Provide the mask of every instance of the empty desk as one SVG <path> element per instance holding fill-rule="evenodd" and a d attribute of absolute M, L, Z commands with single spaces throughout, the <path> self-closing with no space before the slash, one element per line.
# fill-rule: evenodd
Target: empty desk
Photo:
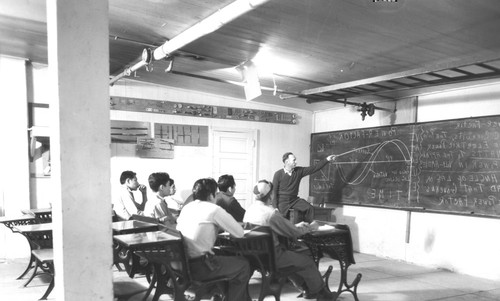
<path fill-rule="evenodd" d="M 127 221 L 123 221 L 113 222 L 112 225 L 113 233 L 114 235 L 125 234 L 138 233 L 142 232 L 157 231 L 158 229 L 158 224 L 150 223 L 141 221 L 133 220 L 129 220 Z"/>
<path fill-rule="evenodd" d="M 4 216 L 5 217 L 0 217 L 0 223 L 4 224 L 9 229 L 14 232 L 12 227 L 23 225 L 27 225 L 36 223 L 35 217 L 32 215 L 28 214 L 24 214 L 24 215 L 12 217 L 8 217 Z"/>
<path fill-rule="evenodd" d="M 51 223 L 52 221 L 52 208 L 39 208 L 41 209 L 35 208 L 37 209 L 22 210 L 22 212 L 26 214 L 30 214 L 34 215 L 34 216 L 37 221 L 37 223 Z"/>

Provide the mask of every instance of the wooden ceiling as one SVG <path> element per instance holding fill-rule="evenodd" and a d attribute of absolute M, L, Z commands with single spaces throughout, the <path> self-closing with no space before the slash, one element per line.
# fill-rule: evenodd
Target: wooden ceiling
<path fill-rule="evenodd" d="M 496 0 L 400 0 L 396 2 L 365 0 L 270 0 L 210 33 L 186 45 L 170 55 L 173 59 L 172 69 L 166 73 L 169 63 L 165 60 L 153 61 L 152 68 L 142 68 L 133 73 L 129 78 L 163 85 L 196 90 L 245 99 L 243 88 L 235 83 L 242 83 L 242 76 L 234 67 L 254 58 L 258 53 L 264 51 L 286 62 L 285 69 L 276 70 L 275 77 L 259 74 L 264 95 L 252 100 L 314 111 L 344 105 L 338 101 L 354 104 L 408 96 L 443 89 L 447 86 L 500 78 L 500 2 Z M 233 0 L 140 0 L 109 0 L 110 64 L 110 78 L 139 61 L 144 48 L 154 49 L 231 3 Z M 47 63 L 46 11 L 44 1 L 16 0 L 3 0 L 0 4 L 0 54 L 24 58 L 41 63 Z"/>

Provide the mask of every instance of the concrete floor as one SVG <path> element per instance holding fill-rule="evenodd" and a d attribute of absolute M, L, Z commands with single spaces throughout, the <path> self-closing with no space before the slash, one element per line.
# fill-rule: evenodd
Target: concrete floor
<path fill-rule="evenodd" d="M 352 281 L 357 273 L 362 273 L 362 278 L 358 287 L 358 297 L 360 301 L 426 301 L 430 300 L 477 301 L 485 301 L 500 300 L 500 282 L 467 276 L 441 270 L 425 268 L 397 261 L 384 259 L 365 254 L 355 253 L 356 264 L 349 267 L 348 283 Z M 21 286 L 25 280 L 14 280 L 25 268 L 28 259 L 17 259 L 15 260 L 0 261 L 0 300 L 31 301 L 38 300 L 43 294 L 48 284 L 46 277 L 37 277 L 26 287 Z M 320 266 L 320 271 L 324 272 L 331 263 L 334 268 L 328 284 L 333 291 L 338 286 L 340 275 L 338 263 L 330 259 L 322 259 Z M 280 300 L 306 300 L 298 297 L 298 291 L 289 284 L 285 284 Z M 257 298 L 259 286 L 257 272 L 249 285 L 252 298 Z M 351 294 L 347 292 L 341 294 L 339 301 L 355 300 Z M 171 300 L 168 295 L 162 295 L 161 301 Z M 130 301 L 141 300 L 140 295 L 130 299 Z M 53 292 L 47 300 L 55 300 Z M 146 283 L 145 278 L 138 278 L 138 281 Z M 268 297 L 264 300 L 274 300 L 274 297 Z"/>

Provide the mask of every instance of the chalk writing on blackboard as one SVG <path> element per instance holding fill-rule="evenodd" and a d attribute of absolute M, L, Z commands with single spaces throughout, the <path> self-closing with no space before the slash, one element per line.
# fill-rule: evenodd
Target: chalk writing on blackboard
<path fill-rule="evenodd" d="M 359 162 L 341 162 L 337 163 L 341 180 L 346 184 L 355 185 L 361 184 L 367 176 L 377 177 L 382 176 L 387 177 L 387 172 L 377 172 L 377 168 L 373 165 L 378 164 L 389 164 L 399 162 L 410 164 L 411 162 L 410 153 L 407 146 L 398 139 L 393 139 L 395 140 L 385 141 L 358 148 L 338 155 L 337 158 L 348 154 L 352 152 L 361 152 L 369 155 L 369 158 Z M 393 146 L 398 151 L 390 155 L 379 156 L 384 149 Z M 361 166 L 360 171 L 357 172 L 355 176 L 350 175 L 350 171 L 348 166 L 357 166 Z M 366 150 L 370 148 L 369 152 L 362 152 L 362 150 Z"/>
<path fill-rule="evenodd" d="M 435 122 L 311 134 L 311 163 L 322 159 L 328 154 L 338 154 L 337 160 L 310 177 L 310 194 L 329 203 L 372 205 L 385 207 L 422 208 L 439 211 L 495 215 L 500 215 L 500 116 L 483 117 Z"/>

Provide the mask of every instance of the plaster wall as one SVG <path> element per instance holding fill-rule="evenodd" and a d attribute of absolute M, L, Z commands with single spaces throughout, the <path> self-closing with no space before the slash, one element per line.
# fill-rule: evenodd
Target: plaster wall
<path fill-rule="evenodd" d="M 295 113 L 298 117 L 298 123 L 294 125 L 273 123 L 230 120 L 135 112 L 111 110 L 111 120 L 126 120 L 158 123 L 209 126 L 209 147 L 174 146 L 174 159 L 142 159 L 133 156 L 133 150 L 130 145 L 122 144 L 112 144 L 111 179 L 112 189 L 116 198 L 119 187 L 119 177 L 122 170 L 130 169 L 136 172 L 140 182 L 146 183 L 150 173 L 160 171 L 168 172 L 175 180 L 179 198 L 185 199 L 189 196 L 193 183 L 200 178 L 220 175 L 212 175 L 212 156 L 213 142 L 211 137 L 213 130 L 236 131 L 257 131 L 256 152 L 256 180 L 265 179 L 272 180 L 275 171 L 283 166 L 281 159 L 283 153 L 290 151 L 295 153 L 300 164 L 307 166 L 309 162 L 309 146 L 312 118 L 312 113 L 308 111 L 298 110 L 223 97 L 217 95 L 165 88 L 160 86 L 124 80 L 111 88 L 111 96 L 128 97 L 211 105 Z M 300 195 L 307 198 L 309 192 L 308 177 L 301 181 Z"/>

